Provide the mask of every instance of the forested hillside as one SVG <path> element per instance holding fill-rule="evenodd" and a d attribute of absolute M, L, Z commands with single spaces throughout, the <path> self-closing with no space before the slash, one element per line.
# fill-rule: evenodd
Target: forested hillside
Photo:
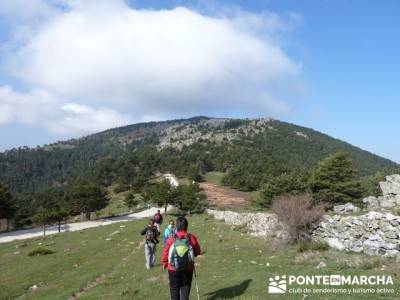
<path fill-rule="evenodd" d="M 223 182 L 236 188 L 248 190 L 256 189 L 270 177 L 295 169 L 301 169 L 316 166 L 318 161 L 335 152 L 346 152 L 351 157 L 360 176 L 374 174 L 378 171 L 389 172 L 398 169 L 398 165 L 391 161 L 380 157 L 338 140 L 310 129 L 270 119 L 251 120 L 225 119 L 215 119 L 203 117 L 197 117 L 191 119 L 144 123 L 112 129 L 80 139 L 76 139 L 32 149 L 27 148 L 13 149 L 0 154 L 0 180 L 7 184 L 13 193 L 35 192 L 49 186 L 62 185 L 83 174 L 86 176 L 101 177 L 105 180 L 118 180 L 126 182 L 143 173 L 170 171 L 180 175 L 190 175 L 212 171 L 221 171 L 229 173 Z"/>

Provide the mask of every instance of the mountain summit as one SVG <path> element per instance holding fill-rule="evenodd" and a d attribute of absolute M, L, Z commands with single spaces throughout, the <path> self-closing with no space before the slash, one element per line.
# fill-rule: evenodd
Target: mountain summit
<path fill-rule="evenodd" d="M 16 192 L 36 191 L 48 185 L 62 184 L 92 170 L 101 168 L 106 160 L 114 166 L 119 163 L 121 168 L 130 168 L 126 164 L 134 166 L 132 174 L 141 166 L 149 164 L 147 172 L 170 171 L 180 175 L 186 175 L 194 169 L 199 172 L 220 171 L 232 176 L 239 175 L 247 179 L 234 185 L 238 189 L 257 189 L 261 183 L 269 177 L 295 169 L 309 168 L 317 165 L 318 161 L 335 152 L 345 152 L 351 157 L 360 176 L 374 174 L 379 171 L 398 169 L 399 165 L 387 159 L 378 156 L 339 140 L 311 129 L 268 118 L 252 119 L 242 119 L 195 117 L 193 118 L 156 122 L 142 123 L 111 129 L 82 138 L 65 141 L 32 149 L 28 148 L 13 149 L 0 154 L 0 179 L 8 183 L 11 189 Z M 137 156 L 133 160 L 132 155 Z"/>

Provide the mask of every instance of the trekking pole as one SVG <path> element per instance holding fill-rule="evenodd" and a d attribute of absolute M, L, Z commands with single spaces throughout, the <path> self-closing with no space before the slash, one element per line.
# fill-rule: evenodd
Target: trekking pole
<path fill-rule="evenodd" d="M 197 275 L 196 268 L 194 268 L 195 285 L 196 287 L 197 296 L 197 300 L 200 300 L 199 290 L 197 280 Z"/>

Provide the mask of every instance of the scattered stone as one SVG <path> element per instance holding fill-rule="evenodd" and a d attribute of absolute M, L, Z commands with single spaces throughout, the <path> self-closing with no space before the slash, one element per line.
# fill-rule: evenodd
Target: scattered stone
<path fill-rule="evenodd" d="M 328 238 L 326 241 L 330 247 L 338 250 L 341 251 L 345 249 L 345 247 L 342 242 L 341 242 L 336 238 Z"/>
<path fill-rule="evenodd" d="M 326 268 L 327 266 L 327 264 L 323 261 L 321 261 L 316 267 L 316 269 Z"/>
<path fill-rule="evenodd" d="M 257 262 L 253 260 L 249 263 L 253 264 L 257 264 Z"/>
<path fill-rule="evenodd" d="M 340 205 L 334 206 L 334 212 L 341 214 L 343 214 L 356 213 L 360 211 L 360 208 L 356 206 L 349 202 L 350 203 L 343 204 L 345 205 Z"/>
<path fill-rule="evenodd" d="M 115 231 L 108 236 L 113 236 L 121 233 L 120 232 L 118 229 L 117 231 Z"/>

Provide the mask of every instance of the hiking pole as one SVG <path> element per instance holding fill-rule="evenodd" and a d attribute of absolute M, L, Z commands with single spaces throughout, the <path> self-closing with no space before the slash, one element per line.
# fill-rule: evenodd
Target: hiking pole
<path fill-rule="evenodd" d="M 197 300 L 200 300 L 199 290 L 197 280 L 197 275 L 196 268 L 194 268 L 195 285 L 196 287 L 197 296 Z"/>

